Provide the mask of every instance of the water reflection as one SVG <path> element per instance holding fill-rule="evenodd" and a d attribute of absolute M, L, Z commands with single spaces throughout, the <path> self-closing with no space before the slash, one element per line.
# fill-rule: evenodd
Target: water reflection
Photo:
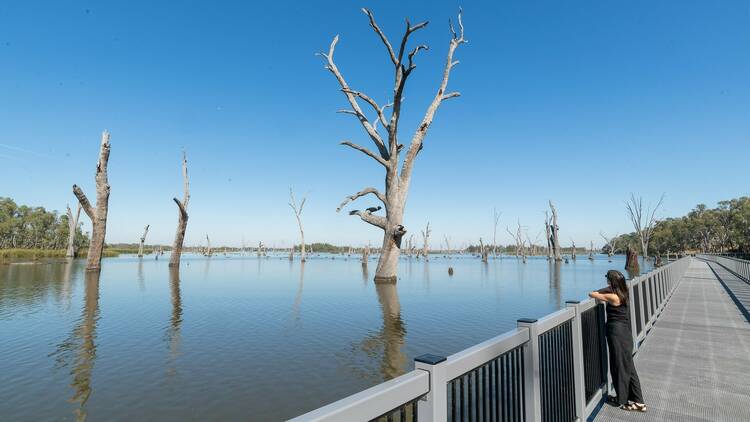
<path fill-rule="evenodd" d="M 139 258 L 138 262 L 137 273 L 137 277 L 140 291 L 145 291 L 145 279 L 143 271 L 143 260 Z"/>
<path fill-rule="evenodd" d="M 561 271 L 562 263 L 559 261 L 549 260 L 549 295 L 550 301 L 554 304 L 556 308 L 560 308 L 562 303 L 561 294 Z"/>
<path fill-rule="evenodd" d="M 363 261 L 361 265 L 362 267 L 362 277 L 364 285 L 366 286 L 368 282 L 369 278 L 369 274 L 368 263 L 367 261 Z"/>
<path fill-rule="evenodd" d="M 179 267 L 169 267 L 169 273 L 170 293 L 172 309 L 168 326 L 166 330 L 166 336 L 169 352 L 167 370 L 168 376 L 173 377 L 176 375 L 176 359 L 180 356 L 182 315 L 183 312 L 181 299 L 180 280 L 180 272 Z"/>
<path fill-rule="evenodd" d="M 13 315 L 17 309 L 27 309 L 34 307 L 43 306 L 49 297 L 53 298 L 55 303 L 61 304 L 65 310 L 69 309 L 72 299 L 74 283 L 73 282 L 76 272 L 81 269 L 81 262 L 70 259 L 64 260 L 54 260 L 35 263 L 13 263 L 0 266 L 0 315 Z"/>
<path fill-rule="evenodd" d="M 87 418 L 86 404 L 92 392 L 91 381 L 91 376 L 96 357 L 96 330 L 99 317 L 99 272 L 93 271 L 86 271 L 84 278 L 84 297 L 82 313 L 76 325 L 67 339 L 59 344 L 51 356 L 55 357 L 58 368 L 72 365 L 70 372 L 72 379 L 71 386 L 75 391 L 69 402 L 78 404 L 74 413 L 77 421 L 83 421 Z"/>
<path fill-rule="evenodd" d="M 362 376 L 377 381 L 392 379 L 405 373 L 407 358 L 403 350 L 406 333 L 406 326 L 401 316 L 401 309 L 396 284 L 386 283 L 374 283 L 381 310 L 383 323 L 379 331 L 373 333 L 364 338 L 354 350 L 355 355 L 360 351 L 364 352 L 366 358 L 364 362 L 358 362 L 354 367 L 355 372 L 360 372 Z M 370 367 L 373 363 L 378 364 L 376 368 Z"/>
<path fill-rule="evenodd" d="M 298 325 L 301 319 L 300 314 L 301 300 L 303 292 L 304 286 L 304 274 L 305 262 L 301 260 L 300 265 L 300 269 L 298 287 L 295 298 L 293 309 L 293 314 L 295 325 Z M 292 263 L 290 260 L 290 268 Z"/>

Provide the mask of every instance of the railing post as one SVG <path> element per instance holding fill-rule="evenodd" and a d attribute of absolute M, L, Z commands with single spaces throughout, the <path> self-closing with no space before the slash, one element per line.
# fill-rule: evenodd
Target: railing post
<path fill-rule="evenodd" d="M 631 330 L 633 339 L 633 345 L 634 353 L 638 348 L 638 334 L 636 320 L 636 316 L 634 298 L 634 291 L 638 288 L 637 283 L 637 278 L 630 283 L 629 284 L 629 290 L 628 295 L 630 303 L 629 304 Z"/>
<path fill-rule="evenodd" d="M 642 301 L 645 312 L 643 315 L 644 320 L 644 324 L 642 326 L 645 334 L 647 328 L 646 326 L 650 321 L 653 316 L 651 312 L 652 307 L 651 294 L 651 284 L 653 279 L 652 275 L 647 274 L 644 278 L 643 285 L 642 293 L 645 297 Z"/>
<path fill-rule="evenodd" d="M 525 408 L 524 410 L 526 422 L 541 422 L 541 402 L 540 379 L 539 344 L 539 339 L 537 319 L 523 318 L 517 321 L 518 328 L 527 328 L 529 331 L 529 342 L 523 346 L 524 360 L 524 386 Z"/>
<path fill-rule="evenodd" d="M 418 409 L 419 421 L 438 422 L 447 422 L 447 390 L 446 357 L 429 354 L 425 354 L 415 358 L 415 369 L 427 371 L 430 375 L 429 383 L 430 389 L 428 393 L 423 399 L 418 402 Z"/>
<path fill-rule="evenodd" d="M 575 395 L 575 402 L 576 414 L 581 421 L 585 420 L 586 399 L 583 349 L 582 332 L 582 318 L 580 310 L 580 301 L 566 301 L 566 306 L 573 309 L 575 313 L 572 323 L 572 340 L 573 360 Z"/>

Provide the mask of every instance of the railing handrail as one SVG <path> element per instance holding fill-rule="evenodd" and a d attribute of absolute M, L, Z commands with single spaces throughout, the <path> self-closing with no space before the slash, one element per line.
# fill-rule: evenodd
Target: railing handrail
<path fill-rule="evenodd" d="M 528 328 L 517 328 L 510 331 L 449 356 L 446 361 L 446 378 L 450 380 L 454 379 L 468 372 L 529 341 L 530 337 Z"/>
<path fill-rule="evenodd" d="M 360 420 L 370 420 L 378 417 L 391 410 L 399 407 L 428 393 L 429 389 L 429 372 L 416 369 L 410 372 L 357 393 L 292 419 L 293 422 L 310 422 L 315 421 L 338 422 L 348 422 Z"/>
<path fill-rule="evenodd" d="M 479 367 L 520 346 L 531 346 L 533 336 L 538 336 L 568 321 L 579 318 L 581 313 L 597 306 L 599 302 L 589 298 L 580 302 L 569 302 L 568 306 L 536 320 L 523 321 L 532 323 L 533 328 L 521 326 L 437 361 L 434 366 L 419 364 L 420 368 L 300 416 L 291 420 L 296 422 L 317 421 L 331 422 L 369 420 L 379 417 L 419 398 L 434 400 L 435 394 L 444 394 L 445 383 L 466 374 Z M 640 331 L 636 332 L 636 322 L 631 319 L 636 349 L 660 314 L 690 262 L 691 256 L 685 256 L 628 281 L 631 290 L 639 287 L 639 316 L 642 320 Z M 442 401 L 435 407 L 438 412 L 428 412 L 428 420 L 444 421 L 446 416 L 438 413 L 448 411 L 442 407 L 446 404 Z M 585 412 L 589 414 L 593 403 L 584 403 Z M 431 386 L 442 385 L 443 391 L 431 391 Z M 667 292 L 663 284 L 669 276 L 670 287 Z M 439 372 L 428 372 L 429 368 L 439 367 Z M 600 400 L 604 395 L 598 393 L 596 400 Z M 675 267 L 681 274 L 672 274 Z M 431 376 L 439 378 L 438 383 Z M 422 413 L 420 400 L 420 418 Z"/>

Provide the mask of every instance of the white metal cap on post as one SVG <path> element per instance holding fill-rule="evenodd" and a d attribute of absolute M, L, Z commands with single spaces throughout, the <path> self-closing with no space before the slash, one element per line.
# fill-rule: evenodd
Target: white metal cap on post
<path fill-rule="evenodd" d="M 429 392 L 418 403 L 418 412 L 420 421 L 442 422 L 447 422 L 447 392 L 446 357 L 432 354 L 425 354 L 415 358 L 415 369 L 426 371 L 430 374 L 429 385 Z"/>

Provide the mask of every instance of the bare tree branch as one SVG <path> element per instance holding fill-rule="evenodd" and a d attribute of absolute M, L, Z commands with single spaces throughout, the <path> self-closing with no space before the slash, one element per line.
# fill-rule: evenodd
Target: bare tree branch
<path fill-rule="evenodd" d="M 380 228 L 385 230 L 387 225 L 387 220 L 383 217 L 374 215 L 370 212 L 366 210 L 365 211 L 355 210 L 348 213 L 351 215 L 357 215 L 364 221 L 372 225 Z"/>
<path fill-rule="evenodd" d="M 395 53 L 390 43 L 385 35 L 379 27 L 375 21 L 373 13 L 369 9 L 364 8 L 360 9 L 368 16 L 371 26 L 378 35 L 386 47 L 388 51 L 391 60 L 395 67 L 399 65 L 399 64 L 396 58 Z"/>
<path fill-rule="evenodd" d="M 348 146 L 363 153 L 368 156 L 372 158 L 382 165 L 386 167 L 388 166 L 388 163 L 382 158 L 378 156 L 374 153 L 368 149 L 359 145 L 353 143 L 349 141 L 343 141 L 339 144 L 343 145 Z"/>
<path fill-rule="evenodd" d="M 335 48 L 339 38 L 337 34 L 334 38 L 330 46 L 328 54 L 322 53 L 318 53 L 328 61 L 326 68 L 335 76 L 352 108 L 356 112 L 361 124 L 372 140 L 377 146 L 382 158 L 388 159 L 389 155 L 383 140 L 365 116 L 356 99 L 356 96 L 352 94 L 350 89 L 342 74 L 338 69 L 333 60 Z"/>
<path fill-rule="evenodd" d="M 73 193 L 77 198 L 81 207 L 93 222 L 95 218 L 96 211 L 82 190 L 77 185 L 73 185 Z"/>
<path fill-rule="evenodd" d="M 440 86 L 423 119 L 413 137 L 402 166 L 400 179 L 408 186 L 411 174 L 414 160 L 423 147 L 423 141 L 432 122 L 435 114 L 444 99 L 446 90 L 453 65 L 453 56 L 457 48 L 462 44 L 467 42 L 464 37 L 462 20 L 461 16 L 462 12 L 460 8 L 458 18 L 460 29 L 460 35 L 457 35 L 451 24 L 451 31 L 453 36 L 450 42 L 442 79 Z M 449 98 L 456 96 L 451 93 Z"/>
<path fill-rule="evenodd" d="M 376 188 L 368 187 L 353 195 L 346 197 L 345 199 L 339 206 L 336 210 L 336 212 L 340 212 L 347 204 L 359 198 L 369 194 L 373 194 L 385 205 L 387 201 L 386 197 L 380 192 Z"/>

